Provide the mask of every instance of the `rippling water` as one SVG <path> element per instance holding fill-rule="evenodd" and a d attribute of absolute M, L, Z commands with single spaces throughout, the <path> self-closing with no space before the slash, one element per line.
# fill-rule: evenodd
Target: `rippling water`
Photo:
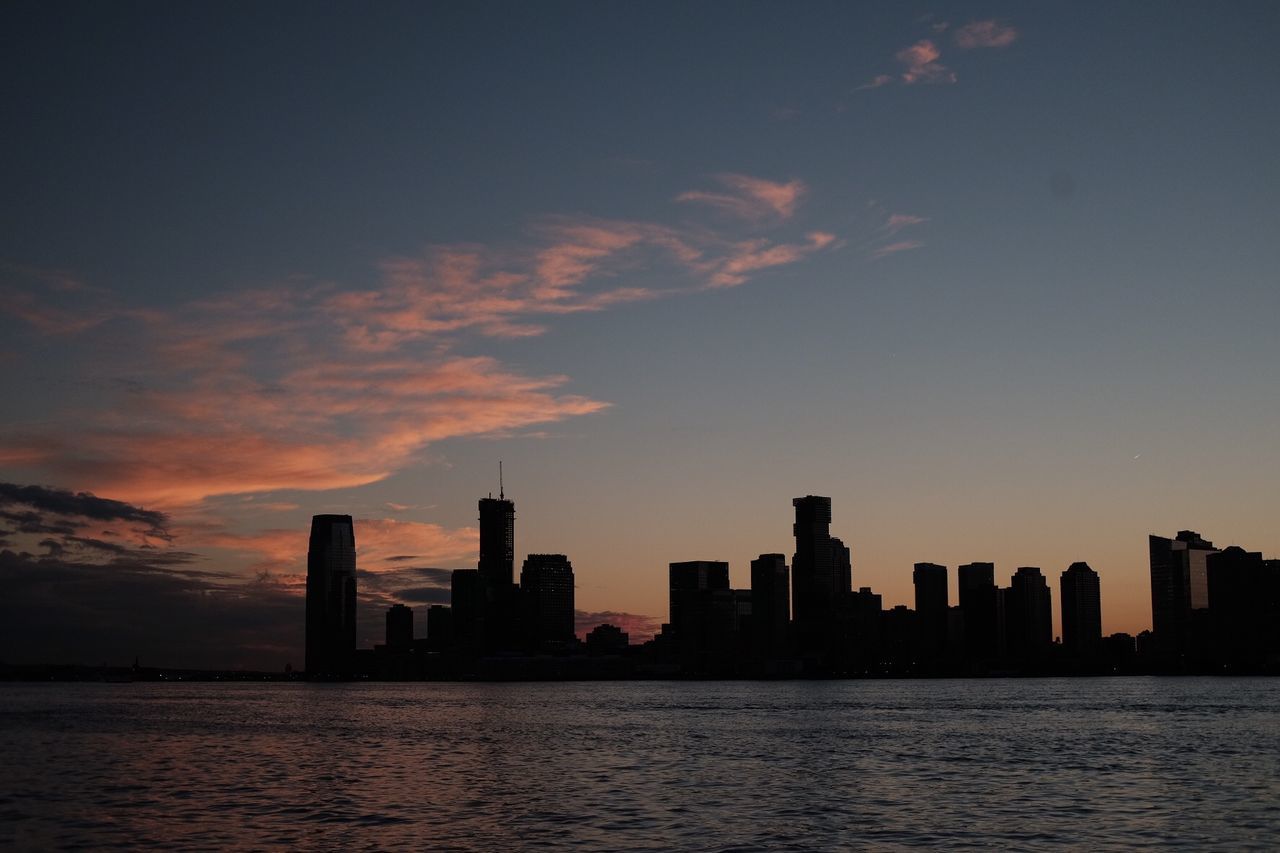
<path fill-rule="evenodd" d="M 1145 846 L 1233 849 L 1280 847 L 1280 679 L 1139 679 L 733 683 L 413 684 L 339 685 L 271 684 L 0 685 L 0 843 L 22 847 L 87 846 L 391 848 L 710 850 L 959 847 L 1128 849 Z"/>

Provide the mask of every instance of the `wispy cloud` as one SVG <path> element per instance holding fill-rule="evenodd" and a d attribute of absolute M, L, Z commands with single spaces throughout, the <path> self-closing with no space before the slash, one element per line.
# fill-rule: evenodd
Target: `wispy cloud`
<path fill-rule="evenodd" d="M 907 227 L 922 224 L 928 221 L 928 218 L 909 214 L 895 214 L 890 215 L 883 227 L 886 232 L 891 235 Z"/>
<path fill-rule="evenodd" d="M 954 31 L 953 38 L 957 47 L 967 50 L 981 48 L 1002 48 L 1010 45 L 1017 40 L 1019 33 L 1014 27 L 1001 24 L 995 20 L 984 20 L 969 23 Z"/>
<path fill-rule="evenodd" d="M 922 84 L 948 84 L 955 83 L 957 78 L 954 72 L 939 62 L 941 52 L 933 40 L 923 39 L 895 54 L 895 58 L 906 67 L 901 76 L 902 82 L 907 85 Z"/>
<path fill-rule="evenodd" d="M 739 174 L 722 174 L 714 177 L 725 190 L 721 192 L 695 190 L 682 193 L 676 197 L 676 201 L 706 204 L 735 217 L 756 222 L 771 218 L 785 220 L 793 216 L 801 199 L 807 190 L 805 184 L 799 180 L 776 182 Z"/>
<path fill-rule="evenodd" d="M 903 252 L 920 248 L 924 245 L 921 241 L 915 240 L 901 240 L 880 247 L 872 251 L 871 256 L 876 259 Z"/>

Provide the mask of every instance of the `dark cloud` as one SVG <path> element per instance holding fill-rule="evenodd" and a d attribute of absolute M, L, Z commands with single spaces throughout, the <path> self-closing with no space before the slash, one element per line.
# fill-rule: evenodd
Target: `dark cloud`
<path fill-rule="evenodd" d="M 37 557 L 5 549 L 0 556 L 0 648 L 7 663 L 65 663 L 127 665 L 137 656 L 144 665 L 278 670 L 288 662 L 301 669 L 305 605 L 303 597 L 288 588 L 265 580 L 242 582 L 227 573 L 182 565 L 194 557 L 177 551 L 160 561 L 143 559 L 136 552 L 106 556 L 99 563 L 75 562 L 49 555 Z"/>
<path fill-rule="evenodd" d="M 450 588 L 435 586 L 402 588 L 397 593 L 397 597 L 407 604 L 422 604 L 426 605 L 437 604 L 449 605 L 451 600 Z"/>
<path fill-rule="evenodd" d="M 18 505 L 28 507 L 35 512 L 24 515 L 34 515 L 36 523 L 41 520 L 41 514 L 46 513 L 64 517 L 85 518 L 97 521 L 120 521 L 141 525 L 148 535 L 168 539 L 168 518 L 164 513 L 143 509 L 121 501 L 98 497 L 88 492 L 73 492 L 69 490 L 42 486 L 0 483 L 0 506 Z M 5 512 L 0 515 L 15 520 L 12 514 Z"/>

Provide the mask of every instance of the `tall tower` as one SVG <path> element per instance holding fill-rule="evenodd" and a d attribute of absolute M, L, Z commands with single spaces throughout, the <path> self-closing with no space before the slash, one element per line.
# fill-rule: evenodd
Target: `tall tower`
<path fill-rule="evenodd" d="M 994 579 L 994 564 L 989 562 L 976 562 L 958 566 L 958 585 L 959 605 L 963 614 L 966 651 L 968 658 L 983 661 L 991 661 L 999 656 L 1000 637 L 1003 632 L 1000 622 L 997 601 L 997 589 Z"/>
<path fill-rule="evenodd" d="M 929 563 L 915 563 L 913 570 L 913 583 L 921 654 L 926 661 L 935 661 L 942 658 L 946 649 L 948 630 L 949 608 L 947 568 L 941 565 Z"/>
<path fill-rule="evenodd" d="M 1007 649 L 1010 656 L 1017 662 L 1035 662 L 1044 658 L 1052 648 L 1052 625 L 1051 590 L 1038 567 L 1020 567 L 1015 572 L 1009 588 L 1005 590 L 1005 610 Z"/>
<path fill-rule="evenodd" d="M 794 620 L 798 623 L 820 623 L 832 619 L 845 596 L 851 592 L 851 573 L 849 550 L 839 539 L 830 535 L 831 498 L 811 495 L 793 499 L 795 518 L 793 529 L 796 547 L 792 563 L 792 603 Z"/>
<path fill-rule="evenodd" d="M 789 571 L 784 554 L 761 554 L 750 563 L 751 579 L 753 647 L 756 655 L 762 658 L 778 658 L 786 656 L 790 617 L 790 606 Z"/>
<path fill-rule="evenodd" d="M 514 584 L 514 527 L 515 513 L 513 501 L 506 500 L 504 492 L 500 490 L 500 497 L 495 499 L 490 496 L 479 500 L 479 514 L 480 536 L 478 569 L 493 594 L 502 594 Z"/>
<path fill-rule="evenodd" d="M 1207 557 L 1218 550 L 1194 531 L 1183 530 L 1173 539 L 1149 535 L 1149 548 L 1154 636 L 1160 650 L 1169 654 L 1184 654 L 1192 650 L 1193 611 L 1208 609 Z"/>
<path fill-rule="evenodd" d="M 306 617 L 306 671 L 309 677 L 346 677 L 352 674 L 356 644 L 356 556 L 352 518 L 348 515 L 315 515 L 312 520 L 307 566 Z"/>
<path fill-rule="evenodd" d="M 1102 637 L 1099 576 L 1085 562 L 1076 562 L 1063 572 L 1060 579 L 1062 634 L 1063 645 L 1068 654 L 1081 658 L 1088 658 L 1098 652 Z"/>

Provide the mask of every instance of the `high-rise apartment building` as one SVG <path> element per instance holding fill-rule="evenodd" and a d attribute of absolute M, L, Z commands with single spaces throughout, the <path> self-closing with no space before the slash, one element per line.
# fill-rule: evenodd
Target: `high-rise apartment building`
<path fill-rule="evenodd" d="M 994 564 L 989 562 L 975 562 L 958 566 L 958 590 L 959 606 L 962 611 L 965 653 L 970 660 L 991 662 L 1001 656 L 1000 639 L 1003 633 L 998 605 L 997 589 L 994 578 Z"/>
<path fill-rule="evenodd" d="M 751 562 L 752 637 L 754 654 L 762 658 L 777 658 L 787 655 L 790 618 L 790 574 L 784 554 L 761 554 Z"/>
<path fill-rule="evenodd" d="M 929 563 L 915 563 L 913 570 L 913 579 L 920 654 L 925 661 L 936 662 L 942 658 L 946 650 L 948 633 L 949 605 L 947 570 L 945 566 Z"/>
<path fill-rule="evenodd" d="M 1062 641 L 1065 652 L 1079 659 L 1087 659 L 1097 654 L 1100 649 L 1102 637 L 1099 576 L 1085 562 L 1075 562 L 1062 573 L 1060 580 Z"/>
<path fill-rule="evenodd" d="M 1182 530 L 1172 539 L 1151 535 L 1149 541 L 1153 631 L 1157 647 L 1165 654 L 1184 655 L 1192 651 L 1205 620 L 1196 616 L 1198 610 L 1202 618 L 1209 605 L 1207 573 L 1207 557 L 1218 550 L 1194 531 Z"/>
<path fill-rule="evenodd" d="M 1051 591 L 1039 568 L 1033 567 L 1020 567 L 1016 571 L 1004 596 L 1005 607 L 1007 653 L 1014 661 L 1033 662 L 1043 659 L 1051 649 L 1053 640 L 1052 625 Z"/>
<path fill-rule="evenodd" d="M 829 497 L 811 495 L 793 499 L 795 549 L 791 570 L 793 619 L 802 654 L 827 652 L 839 633 L 837 620 L 852 590 L 850 552 L 840 540 L 830 535 L 831 501 Z"/>

